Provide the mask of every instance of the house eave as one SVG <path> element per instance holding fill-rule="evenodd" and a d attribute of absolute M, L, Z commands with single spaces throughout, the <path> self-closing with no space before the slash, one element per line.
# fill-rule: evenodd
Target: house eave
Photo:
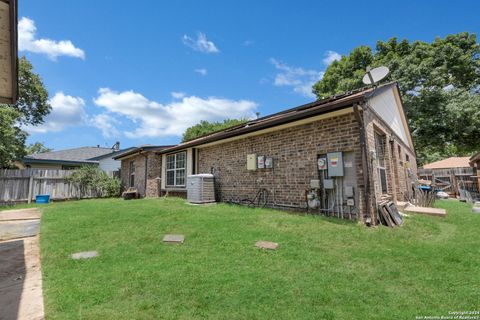
<path fill-rule="evenodd" d="M 100 163 L 97 161 L 85 161 L 65 160 L 44 159 L 23 158 L 23 163 L 26 164 L 50 164 L 71 165 L 97 165 Z"/>

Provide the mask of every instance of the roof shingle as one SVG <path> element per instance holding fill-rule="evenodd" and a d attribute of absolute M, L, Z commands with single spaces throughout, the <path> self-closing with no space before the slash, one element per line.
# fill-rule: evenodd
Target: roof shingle
<path fill-rule="evenodd" d="M 75 148 L 48 152 L 29 155 L 24 158 L 26 160 L 30 159 L 39 160 L 48 160 L 67 161 L 90 162 L 95 163 L 96 161 L 90 159 L 109 154 L 110 153 L 114 153 L 114 150 L 110 148 L 96 147 L 78 147 L 80 148 Z"/>

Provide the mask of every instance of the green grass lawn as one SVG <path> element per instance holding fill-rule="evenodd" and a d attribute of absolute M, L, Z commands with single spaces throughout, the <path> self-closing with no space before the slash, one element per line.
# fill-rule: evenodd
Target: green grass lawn
<path fill-rule="evenodd" d="M 46 314 L 47 319 L 349 319 L 413 319 L 417 316 L 432 315 L 447 315 L 449 311 L 478 310 L 480 305 L 480 215 L 473 215 L 468 205 L 454 201 L 442 201 L 437 204 L 449 211 L 446 219 L 418 215 L 409 217 L 401 228 L 391 229 L 385 227 L 369 228 L 359 224 L 327 218 L 297 215 L 275 210 L 253 209 L 222 204 L 204 207 L 186 205 L 184 200 L 171 198 L 124 201 L 117 199 L 64 202 L 45 206 L 41 227 L 41 246 Z M 181 233 L 187 237 L 184 245 L 166 245 L 161 242 L 164 233 Z M 98 250 L 101 256 L 90 260 L 74 261 L 68 257 L 72 252 Z M 281 243 L 278 251 L 263 251 L 254 247 L 256 240 L 268 240 Z"/>

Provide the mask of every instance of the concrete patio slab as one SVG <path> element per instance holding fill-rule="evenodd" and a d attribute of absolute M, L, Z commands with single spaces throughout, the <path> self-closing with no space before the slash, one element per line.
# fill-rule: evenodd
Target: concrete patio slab
<path fill-rule="evenodd" d="M 41 217 L 41 212 L 36 208 L 27 208 L 29 209 L 8 210 L 4 211 L 0 211 L 0 221 L 24 220 L 40 219 Z"/>
<path fill-rule="evenodd" d="M 29 237 L 37 235 L 39 230 L 40 220 L 36 219 L 37 220 L 28 220 L 8 221 L 4 221 L 0 222 L 0 241 L 13 239 L 20 238 Z"/>
<path fill-rule="evenodd" d="M 176 234 L 168 234 L 166 235 L 165 235 L 162 241 L 166 243 L 172 243 L 183 244 L 185 239 L 184 235 Z"/>
<path fill-rule="evenodd" d="M 0 307 L 0 319 L 30 319 L 37 320 L 44 319 L 44 311 L 42 287 L 42 279 L 40 259 L 39 237 L 38 235 L 41 213 L 38 209 L 34 208 L 29 209 L 11 210 L 0 212 L 0 248 Z"/>

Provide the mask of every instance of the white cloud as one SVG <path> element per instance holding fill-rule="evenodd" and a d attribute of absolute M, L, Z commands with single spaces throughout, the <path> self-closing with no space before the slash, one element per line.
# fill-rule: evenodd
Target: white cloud
<path fill-rule="evenodd" d="M 323 63 L 328 66 L 329 65 L 334 61 L 339 60 L 341 60 L 341 56 L 339 53 L 330 50 L 325 53 L 325 58 L 323 59 Z"/>
<path fill-rule="evenodd" d="M 204 68 L 201 68 L 193 70 L 197 73 L 198 73 L 203 76 L 206 76 L 208 72 L 208 70 Z"/>
<path fill-rule="evenodd" d="M 280 72 L 276 74 L 274 81 L 274 86 L 285 86 L 292 87 L 294 92 L 298 93 L 310 98 L 314 98 L 315 96 L 312 92 L 312 86 L 319 80 L 323 77 L 324 72 L 315 70 L 307 70 L 299 67 L 295 67 L 289 66 L 271 57 L 270 61 L 275 67 Z"/>
<path fill-rule="evenodd" d="M 123 116 L 137 124 L 137 127 L 130 131 L 125 132 L 126 136 L 132 138 L 151 137 L 174 136 L 179 136 L 189 127 L 197 123 L 201 120 L 214 121 L 218 121 L 227 118 L 254 117 L 254 112 L 257 106 L 257 103 L 247 100 L 233 100 L 213 97 L 203 98 L 192 96 L 185 96 L 181 100 L 172 102 L 168 104 L 162 104 L 148 99 L 142 95 L 133 91 L 116 92 L 108 88 L 103 88 L 98 91 L 98 97 L 94 100 L 95 104 L 106 109 L 110 113 Z"/>
<path fill-rule="evenodd" d="M 120 122 L 112 116 L 108 114 L 104 113 L 93 116 L 89 119 L 89 123 L 93 126 L 100 130 L 102 132 L 102 136 L 106 138 L 117 138 L 121 135 L 120 134 L 119 130 L 116 128 L 116 124 L 119 124 Z"/>
<path fill-rule="evenodd" d="M 196 51 L 202 52 L 205 53 L 218 53 L 219 51 L 218 49 L 212 41 L 209 41 L 204 33 L 199 32 L 198 34 L 197 32 L 197 39 L 194 39 L 186 35 L 183 36 L 182 40 L 184 44 Z"/>
<path fill-rule="evenodd" d="M 85 55 L 84 51 L 74 46 L 70 40 L 66 40 L 56 41 L 48 39 L 36 39 L 36 33 L 37 29 L 34 21 L 26 17 L 22 17 L 18 24 L 18 43 L 20 51 L 26 51 L 35 53 L 46 54 L 50 59 L 55 60 L 59 56 L 69 56 L 84 59 Z"/>
<path fill-rule="evenodd" d="M 181 99 L 187 95 L 183 92 L 171 92 L 172 97 L 175 99 Z"/>
<path fill-rule="evenodd" d="M 243 46 L 248 47 L 254 45 L 254 41 L 250 40 L 246 40 L 243 42 Z"/>
<path fill-rule="evenodd" d="M 66 95 L 62 92 L 57 92 L 49 101 L 52 108 L 50 114 L 47 115 L 44 123 L 38 126 L 29 126 L 24 129 L 30 132 L 42 133 L 51 132 L 57 132 L 61 131 L 67 127 L 82 124 L 86 121 L 87 117 L 84 109 L 85 103 L 83 98 Z"/>

